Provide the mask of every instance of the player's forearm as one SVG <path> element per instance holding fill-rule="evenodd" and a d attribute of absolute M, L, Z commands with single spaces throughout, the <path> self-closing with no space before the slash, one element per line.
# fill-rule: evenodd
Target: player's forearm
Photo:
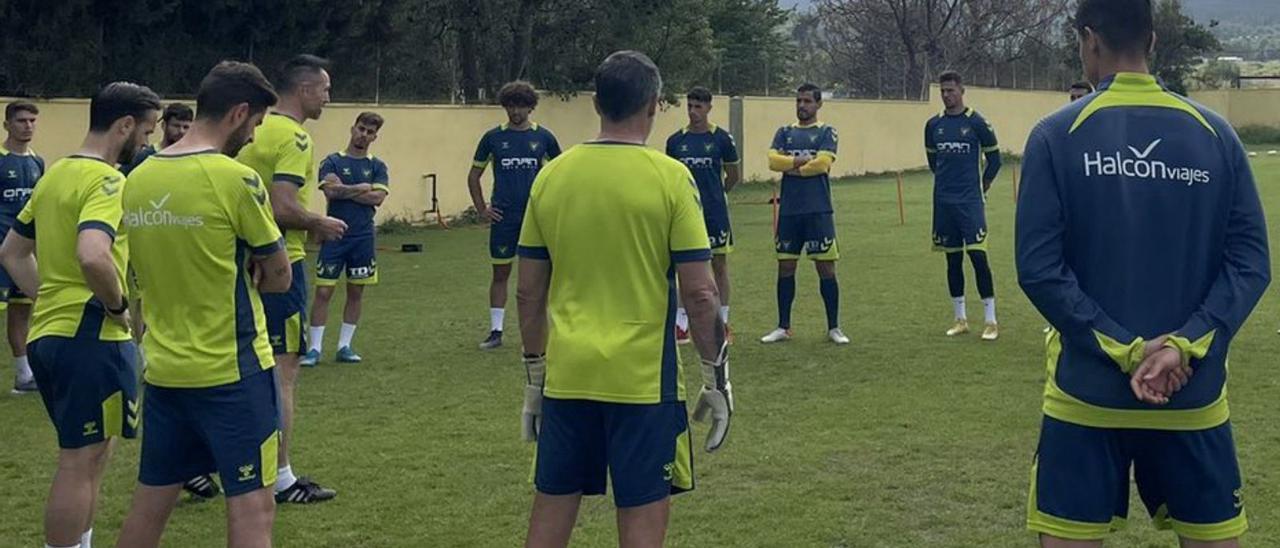
<path fill-rule="evenodd" d="M 811 160 L 800 167 L 798 171 L 801 176 L 808 177 L 829 173 L 834 160 L 832 156 L 826 154 L 822 154 Z"/>
<path fill-rule="evenodd" d="M 715 360 L 720 351 L 721 343 L 724 339 L 724 326 L 719 317 L 720 302 L 718 292 L 713 283 L 681 291 L 681 298 L 689 316 L 690 334 L 701 357 L 705 360 Z"/>
<path fill-rule="evenodd" d="M 484 198 L 484 194 L 479 175 L 473 174 L 468 176 L 468 189 L 475 208 L 477 212 L 482 212 L 487 206 Z"/>
<path fill-rule="evenodd" d="M 373 206 L 376 207 L 382 205 L 388 195 L 385 191 L 377 190 L 371 190 L 358 195 L 352 198 L 351 200 L 363 205 Z"/>
<path fill-rule="evenodd" d="M 933 152 L 929 152 L 926 156 L 927 156 L 927 160 L 928 166 L 931 172 L 937 172 L 937 154 Z"/>
<path fill-rule="evenodd" d="M 292 284 L 292 269 L 286 252 L 282 247 L 270 255 L 258 256 L 253 259 L 255 268 L 259 270 L 257 288 L 260 293 L 283 293 L 288 291 Z"/>
<path fill-rule="evenodd" d="M 522 256 L 519 262 L 517 292 L 517 305 L 524 352 L 528 354 L 545 354 L 548 328 L 547 309 L 547 301 L 549 290 L 551 265 L 548 260 L 534 259 Z"/>
<path fill-rule="evenodd" d="M 106 307 L 110 309 L 118 308 L 123 302 L 124 295 L 120 282 L 120 276 L 109 251 L 102 253 L 95 253 L 80 256 L 80 265 L 86 284 L 95 297 Z"/>
<path fill-rule="evenodd" d="M 724 188 L 726 192 L 730 191 L 741 182 L 741 167 L 736 164 L 725 166 L 725 171 Z"/>
<path fill-rule="evenodd" d="M 285 229 L 300 230 L 310 230 L 318 226 L 323 217 L 305 209 L 294 199 L 277 200 L 273 198 L 271 203 L 274 218 L 278 226 Z"/>
<path fill-rule="evenodd" d="M 17 244 L 17 234 L 12 234 L 6 238 L 5 244 L 0 245 L 0 262 L 15 284 L 25 294 L 33 298 L 37 295 L 39 284 L 38 266 L 34 254 L 34 241 L 28 240 L 23 243 L 28 245 Z"/>
<path fill-rule="evenodd" d="M 351 185 L 335 184 L 331 183 L 321 187 L 327 199 L 334 200 L 353 199 L 369 191 L 369 189 L 358 185 L 353 186 Z"/>
<path fill-rule="evenodd" d="M 784 173 L 795 169 L 795 158 L 789 155 L 783 154 L 777 151 L 770 151 L 768 155 L 769 167 L 771 171 Z"/>
<path fill-rule="evenodd" d="M 997 150 L 986 154 L 986 167 L 983 176 L 983 182 L 989 185 L 994 182 L 998 174 L 1002 167 L 1001 153 Z"/>

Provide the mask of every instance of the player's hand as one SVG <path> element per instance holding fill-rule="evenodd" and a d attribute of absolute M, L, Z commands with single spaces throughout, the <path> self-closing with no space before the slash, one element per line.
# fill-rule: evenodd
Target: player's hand
<path fill-rule="evenodd" d="M 983 181 L 982 184 L 982 190 L 984 194 L 988 193 L 991 188 L 993 185 L 994 181 Z"/>
<path fill-rule="evenodd" d="M 113 314 L 108 311 L 106 315 L 108 319 L 118 324 L 128 330 L 132 329 L 132 320 L 129 312 L 127 309 L 120 314 Z"/>
<path fill-rule="evenodd" d="M 793 162 L 793 167 L 797 170 L 806 164 L 813 159 L 810 155 L 806 154 L 802 154 L 794 157 Z"/>
<path fill-rule="evenodd" d="M 502 212 L 500 209 L 493 206 L 488 206 L 481 215 L 486 220 L 491 223 L 498 223 L 502 221 L 503 217 Z"/>
<path fill-rule="evenodd" d="M 721 345 L 720 355 L 714 360 L 702 360 L 703 386 L 700 391 L 693 414 L 694 421 L 705 421 L 709 415 L 711 423 L 705 446 L 706 452 L 714 452 L 720 448 L 728 436 L 733 408 L 732 388 L 728 378 L 728 344 Z"/>
<path fill-rule="evenodd" d="M 1134 372 L 1131 378 L 1131 387 L 1136 397 L 1145 403 L 1156 405 L 1166 405 L 1172 395 L 1186 386 L 1194 372 L 1188 365 L 1184 364 L 1181 353 L 1175 348 L 1163 347 L 1147 356 Z"/>
<path fill-rule="evenodd" d="M 541 429 L 542 416 L 543 386 L 545 378 L 545 355 L 535 355 L 527 354 L 522 358 L 527 377 L 522 413 L 522 439 L 527 442 L 536 442 Z"/>
<path fill-rule="evenodd" d="M 340 239 L 348 228 L 346 223 L 340 219 L 328 216 L 324 216 L 319 218 L 315 225 L 310 231 L 313 236 L 322 242 Z"/>

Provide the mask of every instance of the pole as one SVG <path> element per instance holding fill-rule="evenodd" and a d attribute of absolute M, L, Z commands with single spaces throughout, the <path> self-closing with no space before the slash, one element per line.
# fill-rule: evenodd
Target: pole
<path fill-rule="evenodd" d="M 772 185 L 772 199 L 771 199 L 773 219 L 773 232 L 776 241 L 778 233 L 780 203 L 778 193 L 778 186 L 782 183 L 779 182 Z"/>
<path fill-rule="evenodd" d="M 897 190 L 898 206 L 900 217 L 900 225 L 905 225 L 905 211 L 903 197 L 903 186 L 902 171 L 897 171 Z"/>
<path fill-rule="evenodd" d="M 1017 204 L 1020 191 L 1019 184 L 1020 186 L 1019 175 L 1019 165 L 1013 164 L 1011 171 L 1011 176 L 1013 188 L 1014 203 Z"/>

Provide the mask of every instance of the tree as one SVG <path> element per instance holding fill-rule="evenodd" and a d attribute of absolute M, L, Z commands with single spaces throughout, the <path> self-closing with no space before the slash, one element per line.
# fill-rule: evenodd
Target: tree
<path fill-rule="evenodd" d="M 1161 0 L 1157 6 L 1154 14 L 1155 30 L 1157 36 L 1154 54 L 1152 60 L 1152 73 L 1164 81 L 1171 90 L 1181 94 L 1186 94 L 1186 81 L 1193 72 L 1200 56 L 1221 49 L 1222 45 L 1209 29 L 1217 26 L 1217 21 L 1211 21 L 1208 28 L 1197 23 L 1183 12 L 1181 0 Z"/>

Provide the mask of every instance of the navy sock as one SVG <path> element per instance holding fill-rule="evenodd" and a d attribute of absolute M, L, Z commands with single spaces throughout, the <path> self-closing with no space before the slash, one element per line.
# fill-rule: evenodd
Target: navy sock
<path fill-rule="evenodd" d="M 795 295 L 796 282 L 794 276 L 778 277 L 777 284 L 777 294 L 779 326 L 784 329 L 789 329 L 791 326 L 791 310 Z"/>
<path fill-rule="evenodd" d="M 828 329 L 834 329 L 839 327 L 838 319 L 839 305 L 839 286 L 836 278 L 822 278 L 820 281 L 820 293 L 824 302 L 827 317 Z"/>
<path fill-rule="evenodd" d="M 965 293 L 965 279 L 963 269 L 963 253 L 959 252 L 946 253 L 947 269 L 947 278 L 950 295 L 953 298 L 963 297 Z"/>

